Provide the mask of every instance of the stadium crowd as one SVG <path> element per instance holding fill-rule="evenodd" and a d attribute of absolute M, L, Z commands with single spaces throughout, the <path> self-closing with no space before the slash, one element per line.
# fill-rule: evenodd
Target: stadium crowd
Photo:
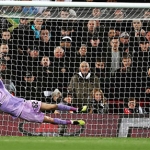
<path fill-rule="evenodd" d="M 52 13 L 50 8 L 44 8 L 42 12 L 35 8 L 16 7 L 13 11 L 23 12 L 24 14 L 29 13 L 35 15 L 34 19 L 28 18 L 19 18 L 19 24 L 15 27 L 12 25 L 7 17 L 0 17 L 1 33 L 0 40 L 0 67 L 1 77 L 4 82 L 7 89 L 13 94 L 19 97 L 22 97 L 28 100 L 39 100 L 50 103 L 61 103 L 61 102 L 78 107 L 85 105 L 89 105 L 89 111 L 86 113 L 123 113 L 127 114 L 132 113 L 149 113 L 149 109 L 150 87 L 149 83 L 150 79 L 150 58 L 149 54 L 150 50 L 150 23 L 147 18 L 150 18 L 150 11 L 144 11 L 143 16 L 144 20 L 123 20 L 125 13 L 122 9 L 113 10 L 112 14 L 115 19 L 111 20 L 99 20 L 98 18 L 102 17 L 105 11 L 98 8 L 89 9 L 90 17 L 94 19 L 80 20 L 75 19 L 80 14 L 72 9 L 60 9 L 56 10 L 57 16 L 58 19 L 50 19 Z M 74 19 L 67 19 L 71 17 Z"/>

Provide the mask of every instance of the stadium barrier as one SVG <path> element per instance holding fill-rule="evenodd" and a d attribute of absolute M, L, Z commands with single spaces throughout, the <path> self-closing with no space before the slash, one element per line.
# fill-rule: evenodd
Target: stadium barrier
<path fill-rule="evenodd" d="M 118 115 L 106 114 L 102 115 L 96 114 L 66 114 L 56 115 L 52 114 L 51 117 L 55 117 L 67 119 L 77 119 L 81 118 L 86 121 L 86 125 L 81 127 L 77 126 L 76 127 L 69 125 L 67 127 L 67 131 L 62 134 L 59 133 L 59 127 L 61 127 L 57 125 L 53 125 L 46 123 L 38 124 L 40 123 L 31 123 L 24 121 L 20 119 L 13 120 L 11 116 L 6 114 L 1 114 L 0 117 L 0 136 L 51 136 L 71 136 L 102 137 L 150 137 L 150 120 L 149 115 Z"/>

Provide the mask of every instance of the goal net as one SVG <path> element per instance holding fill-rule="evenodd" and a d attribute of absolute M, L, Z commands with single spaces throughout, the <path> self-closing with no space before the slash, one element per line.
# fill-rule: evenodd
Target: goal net
<path fill-rule="evenodd" d="M 135 5 L 122 3 L 96 3 L 42 2 L 25 2 L 13 1 L 15 2 L 0 1 L 0 8 L 0 74 L 2 80 L 9 92 L 18 97 L 21 97 L 27 100 L 38 100 L 43 102 L 56 104 L 61 103 L 78 107 L 88 104 L 88 111 L 85 113 L 78 113 L 54 111 L 47 111 L 46 114 L 52 117 L 58 117 L 64 119 L 82 119 L 86 121 L 86 125 L 79 127 L 50 125 L 45 123 L 41 124 L 27 122 L 19 119 L 13 120 L 11 116 L 4 113 L 0 115 L 0 135 L 5 136 L 24 136 L 91 136 L 114 137 L 150 137 L 149 121 L 150 75 L 150 53 L 149 49 L 150 45 L 150 10 L 149 4 L 137 4 Z"/>

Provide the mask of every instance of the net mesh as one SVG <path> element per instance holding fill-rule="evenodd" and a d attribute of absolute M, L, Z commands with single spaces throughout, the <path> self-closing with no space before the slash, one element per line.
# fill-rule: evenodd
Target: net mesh
<path fill-rule="evenodd" d="M 91 8 L 71 8 L 31 7 L 20 7 L 22 6 L 7 7 L 1 6 L 0 11 L 1 36 L 0 55 L 0 65 L 1 77 L 6 87 L 13 95 L 24 98 L 28 100 L 37 100 L 49 103 L 59 103 L 65 100 L 65 103 L 77 107 L 85 105 L 89 106 L 88 114 L 66 114 L 62 118 L 82 118 L 88 121 L 86 128 L 76 128 L 75 131 L 71 128 L 61 127 L 57 131 L 55 127 L 44 124 L 40 126 L 35 124 L 22 123 L 19 119 L 15 122 L 9 118 L 9 124 L 15 128 L 15 132 L 5 128 L 5 124 L 8 116 L 4 114 L 0 116 L 2 118 L 0 124 L 3 129 L 0 135 L 26 135 L 49 136 L 60 136 L 59 132 L 62 131 L 64 136 L 77 136 L 81 134 L 84 136 L 116 136 L 125 137 L 129 136 L 148 137 L 149 126 L 145 122 L 149 120 L 146 116 L 149 112 L 149 100 L 150 92 L 149 83 L 150 77 L 149 62 L 150 21 L 149 23 L 150 13 L 150 9 L 143 9 Z M 124 116 L 124 114 L 132 114 L 137 116 Z M 139 114 L 145 115 L 145 121 Z M 134 121 L 135 117 L 139 120 L 135 123 Z M 45 113 L 54 113 L 48 111 Z M 12 125 L 12 122 L 18 126 Z"/>

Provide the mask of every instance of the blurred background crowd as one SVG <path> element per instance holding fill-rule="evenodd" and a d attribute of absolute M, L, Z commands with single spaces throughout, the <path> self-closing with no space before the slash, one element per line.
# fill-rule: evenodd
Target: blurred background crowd
<path fill-rule="evenodd" d="M 0 71 L 1 78 L 5 84 L 6 88 L 14 95 L 30 100 L 34 99 L 49 103 L 58 103 L 62 102 L 68 105 L 79 107 L 83 105 L 89 105 L 88 113 L 142 113 L 149 113 L 150 83 L 150 55 L 150 10 L 144 10 L 139 14 L 143 17 L 140 19 L 123 19 L 127 17 L 127 12 L 122 9 L 114 9 L 106 10 L 98 8 L 89 8 L 83 12 L 70 8 L 58 8 L 53 9 L 49 7 L 25 7 L 18 6 L 14 7 L 0 7 L 1 14 L 5 14 L 0 16 Z M 128 2 L 121 0 L 108 0 L 103 2 Z M 16 13 L 21 14 L 21 18 L 14 18 L 9 16 L 15 16 Z M 88 18 L 76 19 L 80 16 L 88 15 Z M 88 2 L 100 2 L 97 0 L 85 0 Z M 104 16 L 109 18 L 109 20 L 102 19 Z M 70 0 L 56 0 L 59 1 L 72 1 Z M 56 18 L 51 19 L 54 13 Z M 140 2 L 142 1 L 129 1 L 132 2 Z M 31 15 L 35 17 L 26 17 Z M 145 0 L 143 2 L 149 2 Z"/>

